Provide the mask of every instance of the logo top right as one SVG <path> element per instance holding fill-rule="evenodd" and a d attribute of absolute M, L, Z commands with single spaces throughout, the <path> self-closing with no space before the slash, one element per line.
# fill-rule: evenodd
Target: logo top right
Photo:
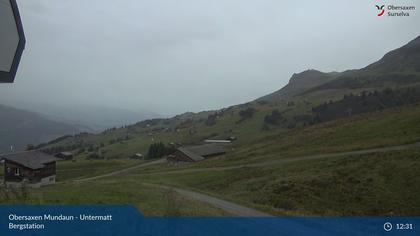
<path fill-rule="evenodd" d="M 414 5 L 375 5 L 375 6 L 377 10 L 377 16 L 381 17 L 382 16 L 386 15 L 391 17 L 398 16 L 402 17 L 407 16 L 409 16 L 415 12 L 416 8 Z M 387 10 L 387 14 L 385 14 L 385 10 Z"/>
<path fill-rule="evenodd" d="M 382 6 L 376 5 L 375 5 L 379 12 L 377 15 L 378 16 L 383 16 L 385 12 L 385 8 L 384 10 L 385 5 L 380 5 Z"/>

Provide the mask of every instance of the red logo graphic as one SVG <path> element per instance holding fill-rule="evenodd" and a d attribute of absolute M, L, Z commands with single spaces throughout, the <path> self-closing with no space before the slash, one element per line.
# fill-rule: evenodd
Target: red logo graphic
<path fill-rule="evenodd" d="M 386 6 L 384 5 L 381 6 L 375 5 L 379 12 L 377 15 L 378 16 L 380 16 L 384 15 L 385 11 L 384 7 Z"/>

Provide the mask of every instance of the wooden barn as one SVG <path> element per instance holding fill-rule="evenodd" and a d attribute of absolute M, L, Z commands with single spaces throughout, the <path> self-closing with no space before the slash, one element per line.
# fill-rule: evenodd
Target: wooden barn
<path fill-rule="evenodd" d="M 226 145 L 214 144 L 206 144 L 202 145 L 199 145 L 193 146 L 176 148 L 178 149 L 172 154 L 167 157 L 167 161 L 170 163 L 187 162 L 196 162 L 204 160 L 215 156 L 222 155 L 226 153 L 227 146 Z"/>
<path fill-rule="evenodd" d="M 7 187 L 20 187 L 24 183 L 29 187 L 40 187 L 44 185 L 54 184 L 56 177 L 56 162 L 58 159 L 53 156 L 44 153 L 39 151 L 26 151 L 28 152 L 23 152 L 8 154 L 2 156 L 4 160 L 4 182 Z"/>

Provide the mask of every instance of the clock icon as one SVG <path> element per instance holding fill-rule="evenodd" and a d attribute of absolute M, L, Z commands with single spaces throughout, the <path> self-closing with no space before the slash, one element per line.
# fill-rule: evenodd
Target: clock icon
<path fill-rule="evenodd" d="M 391 223 L 390 222 L 386 222 L 383 226 L 384 230 L 387 231 L 391 231 L 393 227 Z"/>

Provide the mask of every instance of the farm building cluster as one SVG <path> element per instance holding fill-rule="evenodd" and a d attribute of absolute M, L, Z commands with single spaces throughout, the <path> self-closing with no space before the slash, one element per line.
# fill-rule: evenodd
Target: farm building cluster
<path fill-rule="evenodd" d="M 73 160 L 73 153 L 69 152 L 62 152 L 52 155 L 36 150 L 30 151 L 18 152 L 0 155 L 0 158 L 4 164 L 4 183 L 6 187 L 20 187 L 24 185 L 30 187 L 39 187 L 56 183 L 56 162 L 60 160 Z M 232 149 L 230 140 L 205 140 L 204 144 L 187 146 L 180 146 L 171 154 L 166 157 L 169 164 L 175 164 L 189 162 L 198 162 L 213 157 L 223 155 L 230 149 Z M 133 158 L 140 159 L 144 158 L 142 154 L 137 153 Z"/>

